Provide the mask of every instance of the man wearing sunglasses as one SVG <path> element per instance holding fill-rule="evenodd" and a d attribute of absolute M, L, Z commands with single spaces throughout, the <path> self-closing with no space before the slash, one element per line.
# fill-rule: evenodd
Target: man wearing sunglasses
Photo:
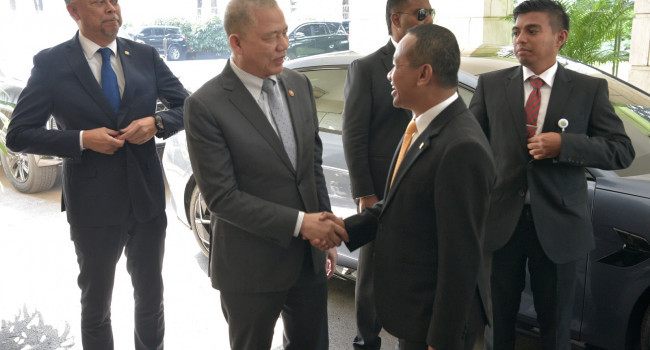
<path fill-rule="evenodd" d="M 432 8 L 428 0 L 388 0 L 386 6 L 386 21 L 390 38 L 388 43 L 373 53 L 352 63 L 349 69 L 345 87 L 345 102 L 343 114 L 343 145 L 350 176 L 353 196 L 358 203 L 360 212 L 367 207 L 371 207 L 384 197 L 384 189 L 392 157 L 412 115 L 408 110 L 394 107 L 392 103 L 390 82 L 386 78 L 387 74 L 393 67 L 393 55 L 398 42 L 406 35 L 407 30 L 416 25 L 424 23 L 432 23 L 435 12 Z M 381 341 L 379 334 L 382 327 L 376 315 L 373 287 L 372 262 L 374 243 L 369 243 L 360 249 L 355 295 L 357 334 L 353 342 L 354 349 L 380 349 Z"/>

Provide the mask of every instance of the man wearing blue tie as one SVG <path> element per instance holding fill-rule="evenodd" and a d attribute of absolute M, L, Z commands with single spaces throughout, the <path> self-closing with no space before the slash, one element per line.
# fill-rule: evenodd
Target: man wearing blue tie
<path fill-rule="evenodd" d="M 167 138 L 183 128 L 183 104 L 187 94 L 182 85 L 165 64 L 153 47 L 116 37 L 122 22 L 119 1 L 66 0 L 67 11 L 78 25 L 79 31 L 72 39 L 35 55 L 31 76 L 17 103 L 7 132 L 7 146 L 14 151 L 58 156 L 63 158 L 63 173 L 62 210 L 66 210 L 80 270 L 78 284 L 81 290 L 81 320 L 83 349 L 114 349 L 111 322 L 111 303 L 116 263 L 124 250 L 134 289 L 135 309 L 135 324 L 134 337 L 136 349 L 163 349 L 164 328 L 162 266 L 166 225 L 164 184 L 153 136 Z M 52 114 L 60 130 L 46 130 L 43 126 Z M 157 98 L 168 107 L 167 111 L 155 113 Z"/>

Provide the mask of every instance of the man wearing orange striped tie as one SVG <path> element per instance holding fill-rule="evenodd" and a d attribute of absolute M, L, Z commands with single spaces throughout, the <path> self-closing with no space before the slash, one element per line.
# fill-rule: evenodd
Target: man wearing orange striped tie
<path fill-rule="evenodd" d="M 399 349 L 408 350 L 447 349 L 472 349 L 477 335 L 488 318 L 488 277 L 482 263 L 482 240 L 490 193 L 496 174 L 490 147 L 480 127 L 457 93 L 457 76 L 460 60 L 458 44 L 453 34 L 442 26 L 423 24 L 412 28 L 398 44 L 394 57 L 394 68 L 387 74 L 392 86 L 393 105 L 413 111 L 413 117 L 391 165 L 385 198 L 374 206 L 344 221 L 350 237 L 349 248 L 353 250 L 370 241 L 375 241 L 373 265 L 375 299 L 378 316 L 385 330 L 399 338 Z"/>

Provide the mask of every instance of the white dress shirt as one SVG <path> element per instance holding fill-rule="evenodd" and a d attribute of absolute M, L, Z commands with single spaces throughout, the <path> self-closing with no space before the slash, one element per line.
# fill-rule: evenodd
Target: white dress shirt
<path fill-rule="evenodd" d="M 411 144 L 409 145 L 409 149 L 412 147 L 416 140 L 421 134 L 438 115 L 446 108 L 456 100 L 459 96 L 456 91 L 452 96 L 440 103 L 432 107 L 419 116 L 414 115 L 416 126 L 417 131 L 413 135 Z"/>

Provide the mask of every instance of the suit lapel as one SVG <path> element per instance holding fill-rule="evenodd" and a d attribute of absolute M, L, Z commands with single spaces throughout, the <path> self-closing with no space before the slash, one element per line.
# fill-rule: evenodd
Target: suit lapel
<path fill-rule="evenodd" d="M 395 48 L 391 40 L 389 40 L 387 44 L 381 48 L 382 57 L 381 55 L 381 62 L 385 68 L 385 72 L 384 76 L 379 79 L 386 79 L 386 75 L 392 70 L 393 66 L 393 59 Z M 412 117 L 411 112 L 405 109 L 395 107 L 395 109 L 401 111 L 409 121 Z"/>
<path fill-rule="evenodd" d="M 270 146 L 273 150 L 280 157 L 287 167 L 293 171 L 293 167 L 284 148 L 283 144 L 264 113 L 260 108 L 257 102 L 243 84 L 230 67 L 230 60 L 225 65 L 222 75 L 223 79 L 223 85 L 224 89 L 230 92 L 229 100 L 235 108 L 239 110 L 242 116 L 248 120 L 251 124 Z"/>
<path fill-rule="evenodd" d="M 91 71 L 78 39 L 78 33 L 74 38 L 69 41 L 67 45 L 66 58 L 69 65 L 80 83 L 93 99 L 107 115 L 109 117 L 114 118 L 113 110 L 101 87 Z"/>
<path fill-rule="evenodd" d="M 122 94 L 120 107 L 118 113 L 118 127 L 123 121 L 123 120 L 128 113 L 129 106 L 131 105 L 130 101 L 133 101 L 134 97 L 135 91 L 131 82 L 132 78 L 136 76 L 134 62 L 131 55 L 132 51 L 130 46 L 127 41 L 119 38 L 117 40 L 117 54 L 119 55 L 122 68 L 124 74 L 125 84 L 123 94 Z"/>
<path fill-rule="evenodd" d="M 558 66 L 550 96 L 542 128 L 543 132 L 553 131 L 558 129 L 557 124 L 562 117 L 563 109 L 566 105 L 572 89 L 573 85 L 571 81 L 567 75 L 565 70 L 559 63 Z"/>
<path fill-rule="evenodd" d="M 437 116 L 433 120 L 417 139 L 413 140 L 411 145 L 404 157 L 395 177 L 392 187 L 390 184 L 390 178 L 393 173 L 397 156 L 401 147 L 402 142 L 400 142 L 390 167 L 388 183 L 385 191 L 386 195 L 383 210 L 386 210 L 392 200 L 396 191 L 400 185 L 403 179 L 410 169 L 421 155 L 429 149 L 433 140 L 453 118 L 467 108 L 460 95 L 453 103 L 446 108 Z"/>
<path fill-rule="evenodd" d="M 507 105 L 510 107 L 511 120 L 514 124 L 515 130 L 518 131 L 517 135 L 523 147 L 527 148 L 526 120 L 526 116 L 524 104 L 524 97 L 522 69 L 519 65 L 506 79 L 505 84 Z"/>

